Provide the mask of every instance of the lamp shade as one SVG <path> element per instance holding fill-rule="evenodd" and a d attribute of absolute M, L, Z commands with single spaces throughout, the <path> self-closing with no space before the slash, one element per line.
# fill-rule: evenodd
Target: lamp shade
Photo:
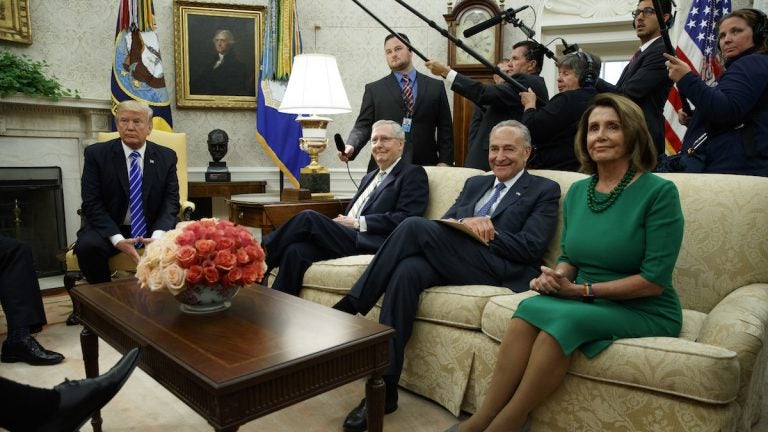
<path fill-rule="evenodd" d="M 337 114 L 350 112 L 351 108 L 339 73 L 335 57 L 322 54 L 303 54 L 295 56 L 287 88 L 279 108 L 279 112 L 298 114 Z"/>

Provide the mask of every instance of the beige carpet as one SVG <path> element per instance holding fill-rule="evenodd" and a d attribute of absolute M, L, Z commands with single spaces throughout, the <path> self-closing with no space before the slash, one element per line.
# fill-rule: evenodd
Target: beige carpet
<path fill-rule="evenodd" d="M 123 389 L 102 412 L 104 420 L 103 428 L 105 432 L 149 431 L 200 432 L 213 430 L 206 421 L 142 371 L 137 369 L 128 381 Z M 62 323 L 72 309 L 68 298 L 65 294 L 61 296 L 44 297 L 49 323 L 60 322 L 46 327 L 36 338 L 47 348 L 58 351 L 65 355 L 66 359 L 62 364 L 54 366 L 34 367 L 22 363 L 10 364 L 0 363 L 0 375 L 24 383 L 41 387 L 53 387 L 65 378 L 80 379 L 85 376 L 79 340 L 80 326 L 68 327 Z M 364 380 L 344 386 L 244 425 L 239 430 L 244 432 L 257 431 L 285 431 L 316 432 L 341 431 L 343 420 L 349 410 L 359 403 L 364 394 Z M 385 417 L 385 431 L 441 432 L 458 420 L 440 406 L 431 401 L 401 389 L 399 410 Z M 119 353 L 101 340 L 100 345 L 100 371 L 107 371 L 119 358 Z M 751 432 L 768 432 L 768 399 L 762 402 L 762 421 L 756 425 Z M 81 431 L 92 431 L 91 426 L 87 424 Z"/>
<path fill-rule="evenodd" d="M 69 295 L 64 292 L 53 295 L 44 295 L 43 300 L 46 316 L 49 325 L 64 322 L 72 311 L 72 304 Z M 7 326 L 4 312 L 0 308 L 0 334 L 4 334 L 7 333 Z"/>

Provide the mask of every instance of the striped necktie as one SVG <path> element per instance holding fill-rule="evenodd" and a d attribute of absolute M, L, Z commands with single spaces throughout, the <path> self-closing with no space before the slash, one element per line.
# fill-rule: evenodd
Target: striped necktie
<path fill-rule="evenodd" d="M 129 173 L 129 207 L 131 223 L 131 236 L 134 238 L 141 237 L 145 237 L 147 228 L 145 217 L 143 212 L 142 195 L 142 173 L 139 165 L 140 153 L 134 150 L 130 155 L 131 159 Z M 141 247 L 143 243 L 136 243 L 136 247 Z"/>
<path fill-rule="evenodd" d="M 379 171 L 376 177 L 361 194 L 355 202 L 347 215 L 357 218 L 359 217 L 363 207 L 367 202 L 370 196 L 376 189 L 383 179 L 384 175 L 386 174 L 385 171 Z"/>
<path fill-rule="evenodd" d="M 476 212 L 475 216 L 488 216 L 490 213 L 492 207 L 499 197 L 501 192 L 506 186 L 504 183 L 497 184 L 493 193 L 487 202 Z"/>
<path fill-rule="evenodd" d="M 406 117 L 412 117 L 414 110 L 414 101 L 411 83 L 410 77 L 405 73 L 402 78 L 403 84 L 403 96 L 406 107 Z"/>

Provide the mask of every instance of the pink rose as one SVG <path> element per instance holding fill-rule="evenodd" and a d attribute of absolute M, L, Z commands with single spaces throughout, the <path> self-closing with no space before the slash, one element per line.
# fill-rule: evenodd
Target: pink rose
<path fill-rule="evenodd" d="M 219 275 L 218 270 L 214 267 L 203 267 L 203 278 L 206 284 L 211 285 L 215 285 L 213 284 L 219 283 Z"/>
<path fill-rule="evenodd" d="M 195 243 L 195 247 L 197 251 L 197 255 L 202 258 L 206 259 L 212 255 L 215 250 L 216 242 L 212 240 L 208 240 L 202 239 L 204 240 L 197 240 Z"/>
<path fill-rule="evenodd" d="M 179 265 L 183 268 L 190 268 L 190 266 L 196 262 L 197 258 L 197 252 L 195 248 L 189 245 L 185 245 L 178 248 L 175 255 L 177 261 Z"/>
<path fill-rule="evenodd" d="M 185 271 L 181 267 L 176 264 L 172 264 L 166 267 L 165 267 L 162 273 L 163 275 L 163 282 L 166 287 L 175 295 L 179 292 L 183 290 L 185 285 Z"/>
<path fill-rule="evenodd" d="M 235 254 L 237 259 L 237 261 L 240 265 L 245 264 L 250 263 L 251 259 L 248 253 L 245 248 L 241 247 L 241 248 L 237 249 Z"/>
<path fill-rule="evenodd" d="M 234 267 L 237 262 L 237 258 L 233 253 L 228 250 L 219 250 L 216 254 L 214 261 L 218 269 L 225 270 L 230 270 Z"/>
<path fill-rule="evenodd" d="M 183 230 L 175 239 L 176 244 L 180 246 L 193 246 L 195 242 L 196 238 L 194 232 L 190 230 Z"/>
<path fill-rule="evenodd" d="M 235 239 L 234 239 L 230 237 L 221 237 L 216 240 L 216 249 L 217 251 L 226 250 L 231 250 L 235 245 Z"/>
<path fill-rule="evenodd" d="M 191 265 L 187 270 L 186 277 L 186 281 L 192 284 L 198 284 L 202 281 L 203 273 L 203 267 L 199 265 Z"/>
<path fill-rule="evenodd" d="M 226 282 L 226 285 L 230 285 L 239 283 L 243 276 L 243 273 L 241 269 L 237 267 L 234 267 L 227 273 L 225 278 Z"/>

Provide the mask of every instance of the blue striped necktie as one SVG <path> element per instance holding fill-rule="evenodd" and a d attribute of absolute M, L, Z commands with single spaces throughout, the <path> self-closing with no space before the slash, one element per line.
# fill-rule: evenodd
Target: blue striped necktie
<path fill-rule="evenodd" d="M 140 155 L 138 151 L 133 151 L 130 155 L 131 160 L 129 174 L 129 204 L 131 224 L 131 236 L 134 238 L 141 237 L 145 237 L 147 228 L 143 211 L 142 196 L 142 172 L 139 165 Z M 141 247 L 143 243 L 136 243 L 135 247 Z"/>
<path fill-rule="evenodd" d="M 476 212 L 475 216 L 488 216 L 494 203 L 498 200 L 501 192 L 506 186 L 504 183 L 497 184 L 493 193 L 487 202 Z"/>

